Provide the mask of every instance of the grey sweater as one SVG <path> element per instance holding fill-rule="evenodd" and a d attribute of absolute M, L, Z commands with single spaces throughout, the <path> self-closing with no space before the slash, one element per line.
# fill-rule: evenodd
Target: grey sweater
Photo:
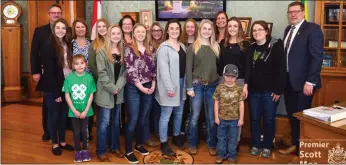
<path fill-rule="evenodd" d="M 166 41 L 159 46 L 156 53 L 157 57 L 157 86 L 155 94 L 155 98 L 161 106 L 180 106 L 180 96 L 181 96 L 180 92 L 184 92 L 183 95 L 183 100 L 187 99 L 186 98 L 186 90 L 180 91 L 180 81 L 179 56 L 178 52 Z M 167 93 L 172 91 L 176 93 L 175 97 L 169 97 Z M 185 52 L 185 46 L 179 42 L 180 45 Z"/>

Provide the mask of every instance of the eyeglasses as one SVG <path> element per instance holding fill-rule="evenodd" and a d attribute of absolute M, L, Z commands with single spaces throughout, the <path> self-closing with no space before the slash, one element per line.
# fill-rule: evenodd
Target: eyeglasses
<path fill-rule="evenodd" d="M 297 10 L 295 11 L 288 11 L 287 14 L 289 15 L 293 15 L 294 14 L 295 15 L 300 13 L 301 12 L 303 11 L 301 10 Z"/>
<path fill-rule="evenodd" d="M 254 33 L 258 32 L 265 31 L 264 29 L 254 29 L 253 32 Z"/>
<path fill-rule="evenodd" d="M 63 13 L 61 12 L 49 12 L 50 14 L 55 15 L 61 15 Z"/>

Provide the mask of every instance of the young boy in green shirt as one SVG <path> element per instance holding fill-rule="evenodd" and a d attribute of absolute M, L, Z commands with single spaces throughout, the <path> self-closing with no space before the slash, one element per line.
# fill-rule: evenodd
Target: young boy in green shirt
<path fill-rule="evenodd" d="M 217 131 L 217 137 L 218 139 L 216 151 L 217 150 L 218 157 L 216 161 L 217 164 L 222 164 L 224 159 L 228 159 L 230 164 L 234 164 L 236 159 L 237 153 L 237 149 L 236 151 L 238 141 L 237 140 L 238 135 L 239 127 L 243 125 L 244 111 L 244 99 L 243 88 L 236 84 L 236 80 L 238 76 L 238 69 L 234 64 L 229 64 L 224 67 L 223 75 L 224 81 L 222 84 L 218 85 L 212 98 L 215 100 L 214 108 L 215 116 L 215 122 L 218 126 Z"/>
<path fill-rule="evenodd" d="M 74 162 L 90 161 L 91 157 L 88 151 L 88 143 L 87 139 L 88 134 L 87 130 L 88 122 L 88 117 L 93 115 L 93 110 L 91 105 L 93 100 L 93 94 L 96 90 L 95 82 L 91 74 L 90 74 L 85 71 L 87 67 L 87 61 L 83 55 L 76 55 L 73 57 L 72 66 L 74 70 L 66 77 L 62 91 L 65 92 L 66 101 L 69 107 L 69 111 L 68 116 L 71 117 L 74 141 L 76 150 Z M 82 138 L 83 150 L 81 150 L 80 142 L 81 134 Z"/>

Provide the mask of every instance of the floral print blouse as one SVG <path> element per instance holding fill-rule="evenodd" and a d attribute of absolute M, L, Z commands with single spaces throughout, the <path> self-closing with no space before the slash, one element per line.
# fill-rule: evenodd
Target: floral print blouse
<path fill-rule="evenodd" d="M 145 51 L 143 55 L 140 51 L 140 56 L 136 55 L 132 46 L 126 46 L 125 50 L 124 59 L 127 71 L 127 82 L 133 84 L 135 84 L 139 82 L 142 84 L 150 82 L 154 80 L 156 80 L 156 60 L 154 52 L 151 57 L 147 51 Z"/>
<path fill-rule="evenodd" d="M 86 41 L 86 45 L 85 43 L 84 47 L 80 47 L 75 39 L 74 39 L 70 42 L 72 42 L 73 50 L 73 56 L 77 54 L 81 54 L 85 56 L 85 57 L 88 62 L 88 50 L 91 43 L 87 38 Z M 91 73 L 89 66 L 86 70 L 87 72 L 91 74 Z"/>

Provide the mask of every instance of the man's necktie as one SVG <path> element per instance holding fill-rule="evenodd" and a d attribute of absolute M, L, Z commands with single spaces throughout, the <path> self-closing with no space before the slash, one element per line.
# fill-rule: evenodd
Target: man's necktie
<path fill-rule="evenodd" d="M 291 40 L 293 32 L 295 28 L 296 27 L 292 25 L 288 38 L 285 46 L 285 52 L 287 56 L 288 54 L 288 52 L 287 51 L 289 47 Z"/>

